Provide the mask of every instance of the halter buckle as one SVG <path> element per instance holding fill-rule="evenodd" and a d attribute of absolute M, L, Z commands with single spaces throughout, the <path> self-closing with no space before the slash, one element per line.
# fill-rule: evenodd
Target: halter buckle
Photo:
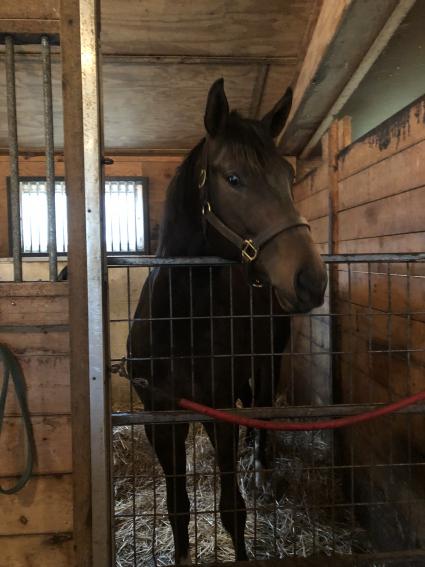
<path fill-rule="evenodd" d="M 206 169 L 202 168 L 200 172 L 200 175 L 198 185 L 199 190 L 205 186 L 207 174 Z"/>
<path fill-rule="evenodd" d="M 243 242 L 241 251 L 242 257 L 242 261 L 246 263 L 249 263 L 253 261 L 257 258 L 258 252 L 258 251 L 254 243 L 251 239 L 248 239 Z"/>

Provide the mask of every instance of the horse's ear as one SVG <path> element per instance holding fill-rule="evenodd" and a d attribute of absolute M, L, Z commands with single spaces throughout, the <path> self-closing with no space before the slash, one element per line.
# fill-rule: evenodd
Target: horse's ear
<path fill-rule="evenodd" d="M 229 113 L 229 105 L 224 90 L 224 81 L 222 77 L 213 83 L 209 91 L 204 118 L 204 122 L 206 130 L 211 137 L 215 136 L 223 129 Z"/>
<path fill-rule="evenodd" d="M 283 96 L 275 105 L 271 111 L 262 118 L 262 122 L 267 128 L 273 138 L 276 138 L 280 133 L 285 125 L 291 109 L 293 92 L 291 88 L 289 87 Z"/>

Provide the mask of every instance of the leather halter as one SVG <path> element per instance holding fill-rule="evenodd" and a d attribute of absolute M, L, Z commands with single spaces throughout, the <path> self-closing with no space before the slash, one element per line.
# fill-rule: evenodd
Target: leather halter
<path fill-rule="evenodd" d="M 206 188 L 208 165 L 207 153 L 208 147 L 207 137 L 204 142 L 201 160 L 201 169 L 199 179 L 198 188 L 203 190 L 203 199 L 202 212 L 203 218 L 219 232 L 223 236 L 240 250 L 242 262 L 248 264 L 254 262 L 257 258 L 261 248 L 281 233 L 299 226 L 305 226 L 310 229 L 310 225 L 305 218 L 294 212 L 287 218 L 276 223 L 261 232 L 257 236 L 244 238 L 239 235 L 224 223 L 213 211 L 208 196 L 207 186 Z"/>

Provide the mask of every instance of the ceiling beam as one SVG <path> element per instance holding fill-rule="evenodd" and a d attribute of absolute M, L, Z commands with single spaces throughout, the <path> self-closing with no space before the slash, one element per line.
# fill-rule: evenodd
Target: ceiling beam
<path fill-rule="evenodd" d="M 279 140 L 279 145 L 283 153 L 299 156 L 308 145 L 309 152 L 325 131 L 335 112 L 335 105 L 342 93 L 346 96 L 352 93 L 343 90 L 351 83 L 351 87 L 355 88 L 384 47 L 382 39 L 388 41 L 400 22 L 400 15 L 404 10 L 404 16 L 415 0 L 376 0 L 372 3 L 361 0 L 342 0 L 336 4 L 333 0 L 324 0 L 320 14 L 294 90 L 294 103 L 287 125 Z"/>

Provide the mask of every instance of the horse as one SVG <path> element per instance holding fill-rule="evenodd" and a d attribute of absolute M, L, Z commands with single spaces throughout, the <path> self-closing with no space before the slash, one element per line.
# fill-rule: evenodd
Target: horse
<path fill-rule="evenodd" d="M 157 257 L 220 257 L 233 263 L 229 266 L 159 267 L 152 270 L 144 283 L 127 342 L 128 373 L 147 411 L 177 409 L 175 399 L 186 397 L 216 408 L 233 408 L 238 400 L 258 406 L 271 405 L 279 377 L 281 354 L 290 337 L 289 314 L 309 311 L 322 304 L 327 281 L 325 267 L 312 239 L 307 221 L 297 212 L 292 195 L 294 169 L 279 153 L 274 141 L 285 125 L 292 104 L 292 92 L 289 88 L 272 109 L 260 120 L 248 119 L 229 109 L 223 79 L 217 79 L 209 89 L 204 116 L 206 135 L 191 151 L 177 170 L 168 187 L 157 253 Z M 176 565 L 190 563 L 189 536 L 190 505 L 186 487 L 186 460 L 185 443 L 189 424 L 146 424 L 145 431 L 165 474 L 168 515 L 173 533 Z M 215 450 L 221 485 L 219 505 L 222 524 L 232 539 L 236 560 L 247 560 L 245 540 L 246 507 L 238 486 L 236 472 L 239 432 L 238 427 L 220 422 L 205 422 L 203 426 Z M 266 466 L 265 432 L 256 446 L 256 464 Z"/>

